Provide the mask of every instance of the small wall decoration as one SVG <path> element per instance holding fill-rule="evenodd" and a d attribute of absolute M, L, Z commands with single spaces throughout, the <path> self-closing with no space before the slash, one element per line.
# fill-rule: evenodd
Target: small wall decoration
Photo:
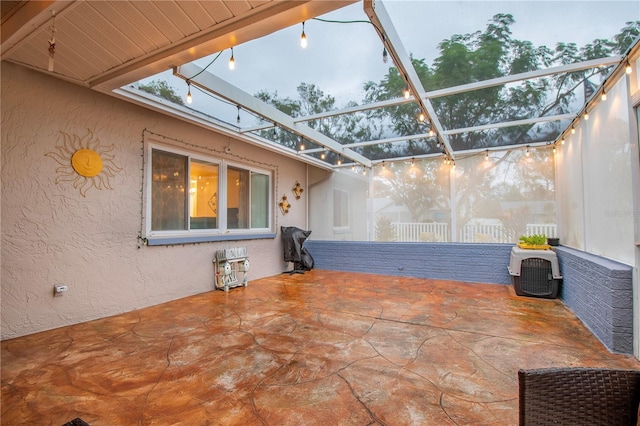
<path fill-rule="evenodd" d="M 45 155 L 54 159 L 61 166 L 56 169 L 58 175 L 55 180 L 56 185 L 62 182 L 73 182 L 74 188 L 79 189 L 81 195 L 85 197 L 88 190 L 92 187 L 100 190 L 104 188 L 113 190 L 110 180 L 118 172 L 123 170 L 113 162 L 114 156 L 110 152 L 114 150 L 114 145 L 106 146 L 101 145 L 99 139 L 95 138 L 90 128 L 83 138 L 75 134 L 71 135 L 60 130 L 60 140 L 56 147 L 56 151 L 50 152 Z"/>
<path fill-rule="evenodd" d="M 296 199 L 300 199 L 301 195 L 304 191 L 299 182 L 296 182 L 295 186 L 292 189 L 296 197 Z"/>
<path fill-rule="evenodd" d="M 280 207 L 283 214 L 284 215 L 288 213 L 290 206 L 285 195 L 282 196 L 282 200 L 279 204 Z"/>

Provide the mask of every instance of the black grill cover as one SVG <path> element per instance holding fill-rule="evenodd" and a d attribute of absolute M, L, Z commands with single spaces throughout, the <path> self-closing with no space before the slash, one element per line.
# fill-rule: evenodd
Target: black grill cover
<path fill-rule="evenodd" d="M 310 231 L 305 231 L 296 227 L 282 227 L 281 228 L 281 237 L 283 242 L 284 260 L 286 262 L 294 262 L 294 271 L 307 271 L 312 269 L 314 262 L 312 257 L 309 253 L 303 246 L 304 242 L 312 232 Z"/>

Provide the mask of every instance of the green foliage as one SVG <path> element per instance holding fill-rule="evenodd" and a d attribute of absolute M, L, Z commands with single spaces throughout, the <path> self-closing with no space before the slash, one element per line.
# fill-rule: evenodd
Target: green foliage
<path fill-rule="evenodd" d="M 272 105 L 281 111 L 294 117 L 310 115 L 329 111 L 337 109 L 334 98 L 326 94 L 314 84 L 301 83 L 297 88 L 299 98 L 295 99 L 279 97 L 277 92 L 271 93 L 263 90 L 254 95 L 259 99 Z M 350 114 L 324 118 L 320 120 L 313 120 L 306 122 L 310 127 L 326 135 L 339 142 L 348 143 L 354 140 L 366 140 L 371 138 L 371 133 L 375 128 L 375 124 L 367 122 L 365 114 Z M 261 131 L 261 136 L 276 141 L 280 144 L 296 150 L 300 141 L 300 137 L 280 128 Z M 330 154 L 328 161 L 335 161 L 335 154 Z M 316 148 L 305 141 L 307 148 Z M 356 106 L 354 102 L 346 106 Z"/>
<path fill-rule="evenodd" d="M 430 67 L 421 59 L 412 58 L 412 62 L 425 89 L 431 91 L 539 69 L 624 53 L 640 32 L 640 21 L 627 22 L 620 33 L 608 39 L 597 39 L 581 48 L 574 43 L 559 43 L 553 48 L 542 46 L 536 47 L 530 41 L 513 39 L 510 28 L 516 21 L 510 14 L 497 14 L 488 23 L 484 30 L 462 35 L 457 33 L 439 44 L 439 55 Z M 605 78 L 610 68 L 599 68 L 526 81 L 518 85 L 500 86 L 431 99 L 442 126 L 446 129 L 460 128 L 504 121 L 518 120 L 528 117 L 566 113 L 583 82 L 589 78 Z M 553 139 L 560 131 L 558 125 L 551 123 L 545 127 L 532 125 L 450 135 L 449 139 L 455 150 L 532 142 Z M 407 104 L 382 111 L 371 111 L 370 116 L 380 122 L 387 122 L 395 133 L 402 135 L 421 133 L 416 118 L 417 110 L 414 104 Z M 388 74 L 378 84 L 370 82 L 365 85 L 367 103 L 398 97 L 404 87 L 404 82 L 395 68 L 390 68 Z M 417 155 L 408 145 L 406 155 Z M 435 147 L 431 147 L 428 152 L 436 152 Z"/>
<path fill-rule="evenodd" d="M 526 244 L 535 245 L 545 245 L 547 240 L 545 234 L 533 234 L 535 235 L 528 236 L 524 235 L 519 238 L 519 241 Z"/>
<path fill-rule="evenodd" d="M 179 105 L 184 105 L 183 99 L 179 95 L 175 93 L 175 89 L 169 85 L 166 81 L 162 80 L 154 80 L 147 84 L 139 84 L 138 89 L 162 98 Z"/>

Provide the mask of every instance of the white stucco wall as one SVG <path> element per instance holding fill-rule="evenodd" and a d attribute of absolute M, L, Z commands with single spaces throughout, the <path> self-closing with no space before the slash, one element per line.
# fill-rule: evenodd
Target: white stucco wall
<path fill-rule="evenodd" d="M 311 240 L 362 241 L 368 241 L 367 227 L 368 223 L 368 178 L 348 170 L 339 170 L 335 172 L 329 172 L 313 168 L 309 173 L 309 229 L 313 231 L 309 238 Z M 344 191 L 347 195 L 349 219 L 349 226 L 344 228 L 334 228 L 334 190 Z"/>
<path fill-rule="evenodd" d="M 304 228 L 306 224 L 306 199 L 294 200 L 290 190 L 297 180 L 306 188 L 307 165 L 291 159 L 84 88 L 67 83 L 13 64 L 2 62 L 1 229 L 1 338 L 5 339 L 108 316 L 208 291 L 214 291 L 212 257 L 218 248 L 247 246 L 251 262 L 249 290 L 253 279 L 280 274 L 289 266 L 282 261 L 280 226 L 296 226 Z M 222 151 L 231 142 L 235 156 L 277 165 L 275 212 L 278 237 L 272 239 L 150 247 L 139 247 L 137 238 L 141 228 L 142 142 L 144 129 L 166 137 Z M 47 155 L 56 152 L 65 156 L 64 135 L 92 141 L 100 152 L 113 145 L 111 162 L 113 177 L 99 176 L 86 187 L 86 196 L 81 195 L 83 180 L 74 175 L 65 175 L 69 170 Z M 292 201 L 291 211 L 284 217 L 276 204 L 284 193 Z M 69 290 L 61 297 L 53 297 L 54 284 L 66 284 Z M 95 188 L 94 183 L 110 184 L 111 188 Z"/>

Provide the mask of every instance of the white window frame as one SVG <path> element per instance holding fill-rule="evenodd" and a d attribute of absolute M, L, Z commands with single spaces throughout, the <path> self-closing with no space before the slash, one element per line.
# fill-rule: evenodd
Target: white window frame
<path fill-rule="evenodd" d="M 144 160 L 145 168 L 144 172 L 145 230 L 145 239 L 148 245 L 161 245 L 194 243 L 218 241 L 275 238 L 274 185 L 274 170 L 258 167 L 238 161 L 234 161 L 193 150 L 187 150 L 169 145 L 148 141 L 144 148 Z M 218 165 L 218 204 L 217 229 L 156 230 L 152 230 L 152 154 L 153 150 L 161 151 L 186 157 L 188 166 L 187 174 L 189 175 L 192 160 L 196 160 Z M 249 228 L 233 229 L 227 229 L 227 167 L 232 167 L 254 173 L 258 173 L 268 176 L 269 182 L 268 207 L 268 228 L 251 228 L 251 218 L 248 219 Z M 252 207 L 248 205 L 248 215 Z M 188 188 L 184 196 L 188 197 Z"/>
<path fill-rule="evenodd" d="M 333 214 L 332 218 L 333 224 L 333 228 L 334 232 L 338 233 L 342 233 L 350 231 L 351 214 L 350 199 L 351 195 L 349 191 L 343 189 L 337 188 L 333 188 Z M 336 225 L 335 220 L 336 211 L 335 198 L 337 192 L 341 194 L 342 201 L 344 201 L 344 205 L 340 206 L 346 211 L 341 212 L 341 216 L 346 214 L 346 225 L 342 224 Z"/>

